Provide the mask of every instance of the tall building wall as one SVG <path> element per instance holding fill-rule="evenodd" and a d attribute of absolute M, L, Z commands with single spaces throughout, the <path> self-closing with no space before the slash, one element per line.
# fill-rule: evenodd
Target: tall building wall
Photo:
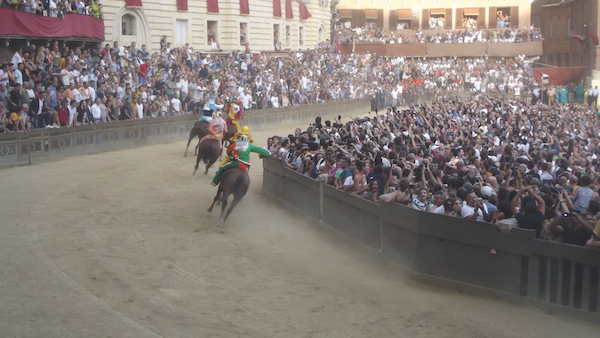
<path fill-rule="evenodd" d="M 246 33 L 251 51 L 269 51 L 274 50 L 273 38 L 274 34 L 274 25 L 279 25 L 280 42 L 283 48 L 298 49 L 315 48 L 317 44 L 330 37 L 330 9 L 326 1 L 304 1 L 312 17 L 307 20 L 300 20 L 299 5 L 298 1 L 292 0 L 293 19 L 285 19 L 285 0 L 281 0 L 282 18 L 273 16 L 273 0 L 249 0 L 250 15 L 240 15 L 239 0 L 219 0 L 219 13 L 207 13 L 207 0 L 188 0 L 188 11 L 177 11 L 176 0 L 143 0 L 142 8 L 127 8 L 123 0 L 102 0 L 106 32 L 106 42 L 118 41 L 127 45 L 135 40 L 138 47 L 145 43 L 152 52 L 158 50 L 160 40 L 164 34 L 174 47 L 188 43 L 198 51 L 209 51 L 211 47 L 206 37 L 209 25 L 213 27 L 222 50 L 245 49 L 240 43 L 240 23 L 246 24 Z M 302 45 L 299 36 L 301 29 L 304 33 Z M 286 39 L 286 29 L 289 25 L 289 39 Z M 129 29 L 128 24 L 133 25 L 133 30 Z"/>
<path fill-rule="evenodd" d="M 382 29 L 390 29 L 395 26 L 389 22 L 395 18 L 394 12 L 398 10 L 412 10 L 412 29 L 422 28 L 425 29 L 424 23 L 428 24 L 430 10 L 444 10 L 444 15 L 450 18 L 446 29 L 462 29 L 462 26 L 458 24 L 456 18 L 463 15 L 463 9 L 472 9 L 477 10 L 477 15 L 484 25 L 480 25 L 481 28 L 496 28 L 495 24 L 489 25 L 490 20 L 495 17 L 495 12 L 499 9 L 504 9 L 508 14 L 512 9 L 514 16 L 518 17 L 518 28 L 529 28 L 531 21 L 531 4 L 529 0 L 425 0 L 341 0 L 335 8 L 340 12 L 346 11 L 346 17 L 350 15 L 347 11 L 362 10 L 374 10 L 383 11 L 382 19 L 383 25 Z"/>

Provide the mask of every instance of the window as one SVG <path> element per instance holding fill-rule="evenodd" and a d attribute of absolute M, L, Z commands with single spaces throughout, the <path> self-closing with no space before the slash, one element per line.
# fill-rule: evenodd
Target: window
<path fill-rule="evenodd" d="M 303 46 L 304 40 L 304 27 L 300 27 L 299 30 L 299 45 L 302 46 Z"/>
<path fill-rule="evenodd" d="M 273 27 L 273 40 L 274 50 L 276 51 L 280 51 L 282 50 L 280 38 L 280 25 L 278 24 L 274 24 Z"/>
<path fill-rule="evenodd" d="M 187 20 L 176 20 L 175 29 L 175 44 L 178 45 L 184 45 L 187 41 Z"/>
<path fill-rule="evenodd" d="M 566 19 L 566 30 L 567 34 L 566 36 L 568 37 L 572 35 L 571 28 L 571 19 L 572 18 L 568 17 Z"/>
<path fill-rule="evenodd" d="M 286 26 L 285 39 L 286 43 L 286 47 L 292 46 L 291 45 L 291 26 L 287 25 Z"/>
<path fill-rule="evenodd" d="M 135 29 L 136 24 L 136 20 L 134 16 L 130 14 L 126 14 L 122 16 L 121 24 L 122 34 L 123 35 L 134 35 L 136 34 Z"/>
<path fill-rule="evenodd" d="M 548 61 L 546 62 L 550 65 L 554 65 L 554 59 L 553 54 L 549 54 L 548 57 Z"/>
<path fill-rule="evenodd" d="M 562 33 L 560 29 L 560 17 L 555 20 L 556 25 L 556 29 L 554 31 L 556 35 L 556 38 L 559 39 L 562 37 Z"/>
<path fill-rule="evenodd" d="M 553 25 L 553 20 L 551 17 L 548 22 L 547 29 L 547 30 L 546 34 L 549 39 L 553 37 L 553 29 L 552 31 Z"/>
<path fill-rule="evenodd" d="M 511 12 L 511 8 L 510 7 L 507 7 L 503 8 L 497 8 L 496 13 L 496 18 L 498 27 L 501 28 L 510 27 Z"/>
<path fill-rule="evenodd" d="M 248 34 L 247 36 L 248 28 L 248 24 L 246 23 L 240 23 L 240 45 L 242 46 L 246 46 L 244 45 L 248 44 Z"/>
<path fill-rule="evenodd" d="M 566 67 L 570 66 L 570 55 L 567 53 L 565 53 L 564 56 L 564 66 Z"/>
<path fill-rule="evenodd" d="M 207 21 L 207 42 L 209 45 L 213 42 L 217 42 L 218 36 L 218 22 L 216 21 Z"/>

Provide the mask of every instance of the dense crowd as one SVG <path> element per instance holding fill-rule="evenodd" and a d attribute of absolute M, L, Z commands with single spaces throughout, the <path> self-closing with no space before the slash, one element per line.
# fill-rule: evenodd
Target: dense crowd
<path fill-rule="evenodd" d="M 55 42 L 48 47 L 31 45 L 23 48 L 16 48 L 10 63 L 3 64 L 0 73 L 0 131 L 27 131 L 32 128 L 67 127 L 120 120 L 164 117 L 196 113 L 207 115 L 231 102 L 240 102 L 244 110 L 288 107 L 384 95 L 389 105 L 407 102 L 418 102 L 424 93 L 434 93 L 440 90 L 511 93 L 517 95 L 529 94 L 534 83 L 529 72 L 529 65 L 525 57 L 487 62 L 483 59 L 445 58 L 421 60 L 375 56 L 370 54 L 340 55 L 331 44 L 320 44 L 317 50 L 290 52 L 285 57 L 273 57 L 268 53 L 233 52 L 216 54 L 196 53 L 189 44 L 175 49 L 163 36 L 160 52 L 150 53 L 143 44 L 139 49 L 134 42 L 128 46 L 120 46 L 117 41 L 99 50 L 69 47 Z"/>
<path fill-rule="evenodd" d="M 341 43 L 366 42 L 374 43 L 393 44 L 434 43 L 483 43 L 487 42 L 504 43 L 516 43 L 536 41 L 541 41 L 542 37 L 539 29 L 532 27 L 529 29 L 477 29 L 437 30 L 432 33 L 425 33 L 419 29 L 415 31 L 385 31 L 382 29 L 364 29 L 359 27 L 351 29 L 343 28 L 338 28 L 337 33 Z"/>
<path fill-rule="evenodd" d="M 64 18 L 65 14 L 73 13 L 77 14 L 92 15 L 97 18 L 102 18 L 102 6 L 98 0 L 18 0 L 2 0 L 1 8 L 9 8 L 39 15 L 53 17 L 59 17 Z"/>
<path fill-rule="evenodd" d="M 23 49 L 17 47 L 10 63 L 3 64 L 0 73 L 0 95 L 1 129 L 12 131 L 27 131 L 31 128 L 52 128 L 130 119 L 164 117 L 202 112 L 207 115 L 233 101 L 241 102 L 245 110 L 286 107 L 360 98 L 371 94 L 376 88 L 375 84 L 362 81 L 370 63 L 362 63 L 360 55 L 344 56 L 326 49 L 292 52 L 286 57 L 272 57 L 267 53 L 254 54 L 235 51 L 231 53 L 211 54 L 195 53 L 188 44 L 180 48 L 172 48 L 164 36 L 161 42 L 161 52 L 150 53 L 143 44 L 139 50 L 135 43 L 125 46 L 107 44 L 100 50 L 77 48 L 73 49 L 55 42 L 49 47 L 31 45 Z"/>
<path fill-rule="evenodd" d="M 269 139 L 267 149 L 284 161 L 287 167 L 353 195 L 374 202 L 400 203 L 419 210 L 496 224 L 506 229 L 517 227 L 535 230 L 537 238 L 581 246 L 600 248 L 600 228 L 598 220 L 600 209 L 600 117 L 598 110 L 576 105 L 557 102 L 551 107 L 539 101 L 534 104 L 515 100 L 494 99 L 485 95 L 478 95 L 474 100 L 449 99 L 399 110 L 393 108 L 343 123 L 340 117 L 333 121 L 318 120 L 306 130 L 296 129 L 295 134 Z"/>

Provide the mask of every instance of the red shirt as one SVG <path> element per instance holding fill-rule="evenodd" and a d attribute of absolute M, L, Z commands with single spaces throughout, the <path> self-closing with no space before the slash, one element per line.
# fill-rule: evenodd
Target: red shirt
<path fill-rule="evenodd" d="M 146 78 L 147 73 L 148 69 L 148 65 L 145 63 L 141 65 L 140 64 L 139 69 L 138 76 L 141 78 Z"/>
<path fill-rule="evenodd" d="M 69 112 L 67 108 L 59 108 L 58 113 L 58 115 L 59 121 L 61 125 L 65 125 L 68 123 L 69 117 Z"/>

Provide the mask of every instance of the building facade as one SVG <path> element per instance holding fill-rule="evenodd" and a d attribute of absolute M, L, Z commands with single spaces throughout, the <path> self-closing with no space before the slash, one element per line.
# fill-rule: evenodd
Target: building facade
<path fill-rule="evenodd" d="M 560 67 L 569 66 L 586 66 L 592 69 L 600 69 L 597 63 L 598 58 L 596 56 L 598 48 L 591 36 L 600 34 L 597 26 L 598 6 L 596 0 L 569 0 L 565 1 L 555 0 L 536 0 L 532 5 L 532 21 L 542 29 L 544 40 L 544 54 L 539 62 L 547 65 Z"/>
<path fill-rule="evenodd" d="M 529 28 L 531 23 L 531 5 L 530 0 L 395 0 L 339 0 L 337 7 L 337 18 L 339 23 L 348 27 L 363 27 L 378 28 L 388 30 L 410 29 L 412 30 L 480 28 L 487 28 L 491 29 L 508 27 L 517 28 Z"/>
<path fill-rule="evenodd" d="M 119 0 L 103 0 L 102 4 L 106 29 L 106 42 L 118 41 L 126 45 L 134 41 L 139 45 L 146 44 L 149 50 L 159 50 L 161 38 L 165 35 L 175 48 L 188 43 L 198 51 L 211 51 L 211 45 L 208 38 L 209 31 L 213 32 L 222 50 L 246 49 L 240 38 L 241 33 L 245 35 L 251 51 L 271 51 L 275 49 L 274 40 L 278 40 L 282 49 L 300 49 L 315 48 L 317 44 L 330 38 L 330 13 L 329 0 L 304 0 L 302 5 L 298 0 L 233 0 L 185 1 L 187 10 L 180 10 L 182 0 L 141 0 L 141 6 L 132 6 L 130 2 Z M 300 10 L 303 5 L 311 16 L 303 21 Z M 242 14 L 242 7 L 247 4 L 247 14 Z M 279 7 L 280 16 L 275 15 Z M 217 3 L 217 10 L 213 7 Z"/>

